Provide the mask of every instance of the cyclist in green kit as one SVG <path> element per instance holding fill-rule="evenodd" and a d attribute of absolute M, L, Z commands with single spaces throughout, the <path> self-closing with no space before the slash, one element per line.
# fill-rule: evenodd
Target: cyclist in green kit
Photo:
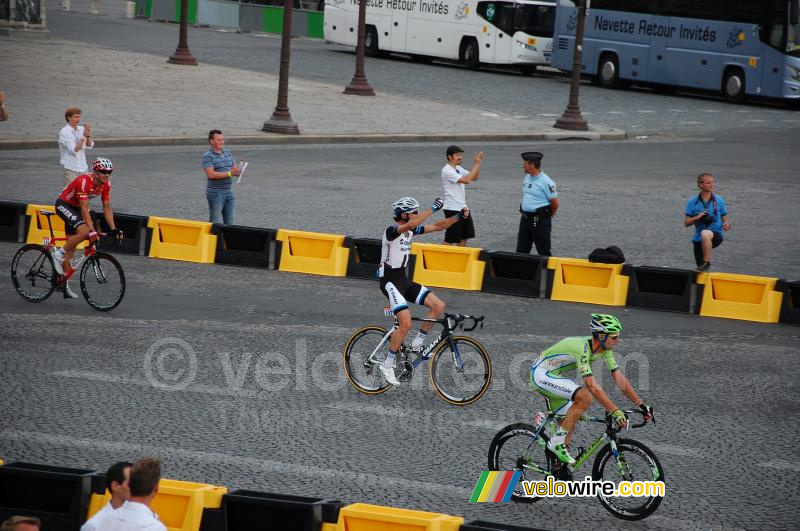
<path fill-rule="evenodd" d="M 556 433 L 549 436 L 548 447 L 561 461 L 570 465 L 576 463 L 568 449 L 577 421 L 586 411 L 595 398 L 610 413 L 620 428 L 627 428 L 627 418 L 596 381 L 592 373 L 592 362 L 603 359 L 617 386 L 644 414 L 646 421 L 653 418 L 653 409 L 645 405 L 617 365 L 612 350 L 618 343 L 622 327 L 618 319 L 612 315 L 592 313 L 590 322 L 591 336 L 570 337 L 564 339 L 542 352 L 531 368 L 530 385 L 545 397 L 549 411 L 564 416 Z M 583 385 L 579 385 L 565 374 L 575 371 L 583 378 Z"/>

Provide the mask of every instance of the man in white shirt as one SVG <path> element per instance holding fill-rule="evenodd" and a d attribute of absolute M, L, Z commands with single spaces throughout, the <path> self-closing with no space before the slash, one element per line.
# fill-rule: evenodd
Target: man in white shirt
<path fill-rule="evenodd" d="M 80 528 L 80 531 L 96 531 L 108 515 L 122 506 L 124 502 L 130 498 L 129 482 L 130 472 L 132 464 L 128 462 L 118 462 L 111 466 L 106 473 L 105 478 L 106 484 L 106 488 L 111 495 L 111 499 Z"/>
<path fill-rule="evenodd" d="M 131 497 L 118 509 L 108 514 L 97 528 L 97 531 L 167 531 L 167 529 L 150 507 L 153 499 L 157 496 L 161 472 L 160 462 L 156 459 L 146 458 L 135 463 L 130 470 L 129 488 Z"/>
<path fill-rule="evenodd" d="M 60 164 L 64 167 L 64 174 L 65 186 L 69 184 L 80 175 L 86 172 L 88 168 L 85 151 L 94 147 L 91 131 L 91 125 L 87 123 L 84 127 L 80 125 L 81 109 L 73 107 L 66 110 L 65 117 L 67 124 L 59 131 Z"/>
<path fill-rule="evenodd" d="M 441 172 L 442 183 L 444 191 L 444 213 L 446 218 L 456 216 L 463 210 L 467 208 L 465 197 L 465 184 L 478 180 L 480 176 L 480 167 L 485 155 L 480 151 L 474 155 L 472 170 L 468 171 L 460 166 L 462 159 L 463 150 L 457 146 L 451 144 L 446 151 L 447 164 L 443 168 Z M 446 244 L 465 246 L 467 239 L 474 238 L 475 234 L 473 220 L 473 215 L 462 217 L 459 221 L 447 228 L 444 239 Z"/>

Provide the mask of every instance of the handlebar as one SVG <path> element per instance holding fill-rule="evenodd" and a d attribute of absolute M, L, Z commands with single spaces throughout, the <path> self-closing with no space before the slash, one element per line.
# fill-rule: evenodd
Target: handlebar
<path fill-rule="evenodd" d="M 631 424 L 629 421 L 628 428 L 639 428 L 644 426 L 649 422 L 645 417 L 645 413 L 639 409 L 630 409 L 628 410 L 623 410 L 627 418 L 634 413 L 642 416 L 642 423 Z M 610 412 L 606 412 L 606 421 L 607 425 L 612 426 L 616 425 Z M 651 421 L 654 425 L 656 422 L 651 407 L 650 413 L 652 416 Z M 622 431 L 617 425 L 616 431 Z"/>

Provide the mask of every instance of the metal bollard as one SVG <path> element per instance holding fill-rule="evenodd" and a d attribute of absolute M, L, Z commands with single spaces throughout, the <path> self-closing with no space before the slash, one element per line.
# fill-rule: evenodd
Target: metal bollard
<path fill-rule="evenodd" d="M 136 2 L 132 1 L 127 1 L 126 4 L 126 18 L 131 19 L 135 18 L 136 4 Z"/>
<path fill-rule="evenodd" d="M 69 11 L 71 6 L 71 0 L 62 0 L 61 6 L 62 10 Z"/>
<path fill-rule="evenodd" d="M 99 0 L 91 0 L 90 5 L 90 13 L 94 15 L 98 15 L 99 13 Z"/>

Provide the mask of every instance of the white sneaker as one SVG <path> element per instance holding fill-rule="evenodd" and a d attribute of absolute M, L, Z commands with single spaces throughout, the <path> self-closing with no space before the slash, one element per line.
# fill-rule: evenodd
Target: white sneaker
<path fill-rule="evenodd" d="M 64 298 L 67 299 L 75 299 L 79 298 L 79 296 L 71 290 L 69 285 L 69 281 L 67 281 L 64 286 Z"/>
<path fill-rule="evenodd" d="M 55 270 L 58 275 L 63 275 L 64 273 L 62 262 L 64 257 L 63 249 L 59 248 L 53 248 L 50 252 L 54 262 L 54 266 Z"/>
<path fill-rule="evenodd" d="M 379 367 L 381 373 L 384 377 L 388 383 L 394 386 L 399 386 L 400 384 L 399 380 L 397 379 L 395 374 L 394 367 L 388 367 L 382 364 Z"/>

